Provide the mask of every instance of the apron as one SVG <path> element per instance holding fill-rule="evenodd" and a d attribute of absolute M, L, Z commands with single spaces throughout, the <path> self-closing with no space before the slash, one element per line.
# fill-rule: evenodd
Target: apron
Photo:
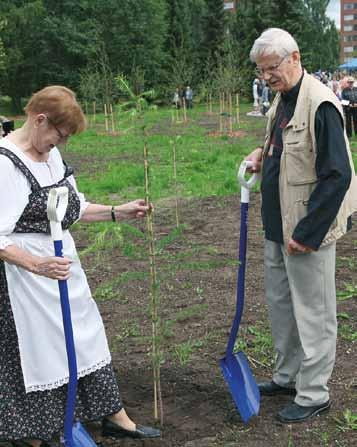
<path fill-rule="evenodd" d="M 73 239 L 67 229 L 79 218 L 80 208 L 80 201 L 74 188 L 67 179 L 73 172 L 67 165 L 63 179 L 52 185 L 42 187 L 24 163 L 11 151 L 0 147 L 0 154 L 7 156 L 26 177 L 31 185 L 31 190 L 28 203 L 15 226 L 14 232 L 9 236 L 16 245 L 36 256 L 55 256 L 47 216 L 47 202 L 49 190 L 54 187 L 67 186 L 69 191 L 69 201 L 67 211 L 62 223 L 63 231 L 63 255 L 73 260 L 70 270 L 72 276 L 67 280 L 71 307 L 73 329 L 78 368 L 78 379 L 100 369 L 111 362 L 111 358 L 102 320 L 95 302 L 92 297 L 85 274 L 80 263 Z M 20 267 L 4 262 L 9 295 L 17 332 L 21 364 L 26 392 L 50 390 L 59 387 L 68 382 L 69 376 L 58 284 L 56 280 L 33 274 Z"/>

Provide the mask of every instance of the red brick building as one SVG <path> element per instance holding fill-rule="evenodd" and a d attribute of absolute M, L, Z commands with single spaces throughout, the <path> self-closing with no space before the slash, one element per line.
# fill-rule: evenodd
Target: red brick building
<path fill-rule="evenodd" d="M 340 57 L 341 63 L 347 62 L 353 58 L 357 58 L 357 1 L 354 2 L 350 0 L 340 0 L 340 30 L 341 40 Z"/>

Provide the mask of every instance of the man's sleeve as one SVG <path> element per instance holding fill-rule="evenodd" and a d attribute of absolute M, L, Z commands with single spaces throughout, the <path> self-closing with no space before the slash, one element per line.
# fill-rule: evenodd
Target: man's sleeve
<path fill-rule="evenodd" d="M 311 248 L 317 250 L 322 242 L 337 215 L 342 202 L 351 180 L 351 169 L 344 136 L 344 129 L 342 120 L 340 114 L 333 104 L 328 102 L 324 102 L 319 106 L 315 119 L 316 149 L 317 153 L 316 164 L 316 171 L 318 180 L 315 188 L 311 194 L 307 207 L 307 214 L 297 225 L 293 233 L 292 238 L 298 242 Z"/>

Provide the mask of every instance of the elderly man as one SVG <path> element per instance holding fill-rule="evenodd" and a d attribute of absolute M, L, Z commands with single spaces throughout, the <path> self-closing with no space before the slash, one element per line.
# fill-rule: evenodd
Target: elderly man
<path fill-rule="evenodd" d="M 341 97 L 346 121 L 346 129 L 347 135 L 350 139 L 352 136 L 352 120 L 353 122 L 353 127 L 355 135 L 357 135 L 357 89 L 354 85 L 354 79 L 351 75 L 347 79 L 347 85 L 342 91 Z"/>
<path fill-rule="evenodd" d="M 267 132 L 264 145 L 254 150 L 247 158 L 253 162 L 253 171 L 262 173 L 261 191 L 262 197 L 262 217 L 265 234 L 265 279 L 266 295 L 276 355 L 275 370 L 271 381 L 260 383 L 259 388 L 262 395 L 272 396 L 282 394 L 296 395 L 294 401 L 281 410 L 276 417 L 282 422 L 288 423 L 304 421 L 330 408 L 330 401 L 327 383 L 331 375 L 335 359 L 336 336 L 337 332 L 335 282 L 335 256 L 336 240 L 346 232 L 351 224 L 351 216 L 356 207 L 356 180 L 348 140 L 344 131 L 343 113 L 339 101 L 332 91 L 302 69 L 298 45 L 289 33 L 281 29 L 273 28 L 267 30 L 255 41 L 250 54 L 251 60 L 257 64 L 257 71 L 277 94 L 268 114 Z"/>

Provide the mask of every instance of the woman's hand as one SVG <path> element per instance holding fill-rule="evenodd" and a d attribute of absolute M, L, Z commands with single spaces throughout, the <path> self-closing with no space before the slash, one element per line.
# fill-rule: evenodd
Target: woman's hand
<path fill-rule="evenodd" d="M 37 257 L 32 270 L 32 273 L 42 276 L 57 280 L 67 280 L 70 276 L 70 266 L 73 261 L 67 258 L 57 257 Z"/>
<path fill-rule="evenodd" d="M 136 218 L 141 218 L 146 216 L 149 210 L 153 209 L 152 203 L 148 206 L 145 201 L 146 200 L 140 199 L 136 200 L 132 201 L 122 205 L 116 206 L 114 208 L 115 215 L 117 220 L 129 219 Z"/>

